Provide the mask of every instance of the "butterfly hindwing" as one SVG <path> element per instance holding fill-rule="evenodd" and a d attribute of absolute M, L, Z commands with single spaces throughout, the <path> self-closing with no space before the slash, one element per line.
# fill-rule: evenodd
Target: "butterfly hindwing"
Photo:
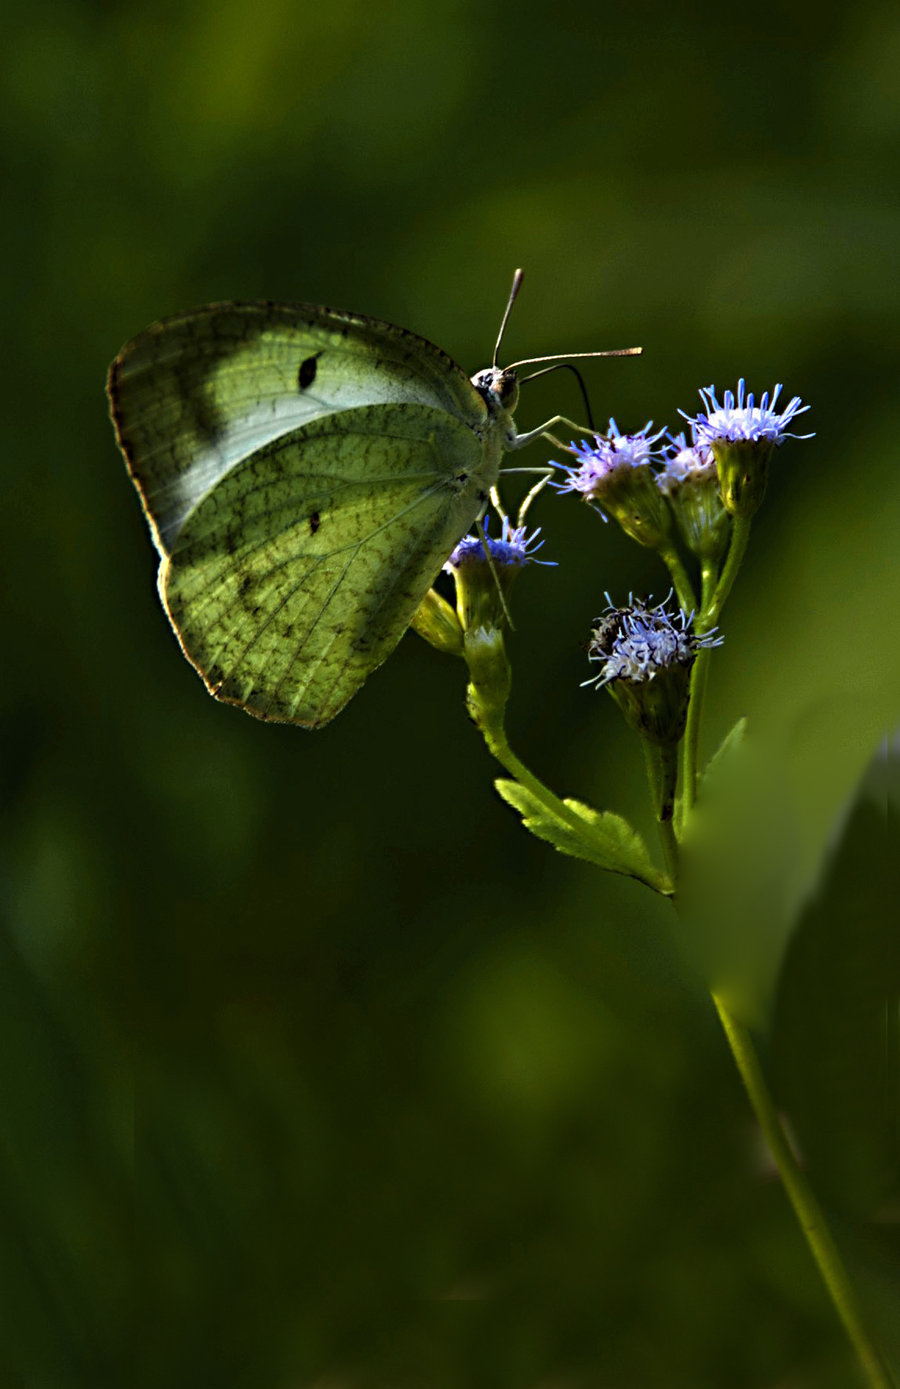
<path fill-rule="evenodd" d="M 160 590 L 185 652 L 216 696 L 239 704 L 259 717 L 317 725 L 330 720 L 396 645 L 446 556 L 477 515 L 492 479 L 484 474 L 484 450 L 474 431 L 445 411 L 417 404 L 377 404 L 325 415 L 265 446 L 229 472 L 186 518 L 160 573 Z"/>

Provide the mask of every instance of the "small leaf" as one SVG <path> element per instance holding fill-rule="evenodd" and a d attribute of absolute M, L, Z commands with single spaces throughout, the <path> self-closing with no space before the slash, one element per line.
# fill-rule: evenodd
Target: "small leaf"
<path fill-rule="evenodd" d="M 670 895 L 672 890 L 668 880 L 653 865 L 644 840 L 622 817 L 610 812 L 598 812 L 578 801 L 567 799 L 560 803 L 569 813 L 568 817 L 555 811 L 517 781 L 499 778 L 495 783 L 500 796 L 522 815 L 524 826 L 538 837 L 554 845 L 559 851 L 592 863 L 601 868 L 636 878 L 663 895 Z"/>
<path fill-rule="evenodd" d="M 741 717 L 729 731 L 707 765 L 702 775 L 701 785 L 710 777 L 716 775 L 736 753 L 743 743 L 746 734 L 748 722 L 747 717 Z"/>

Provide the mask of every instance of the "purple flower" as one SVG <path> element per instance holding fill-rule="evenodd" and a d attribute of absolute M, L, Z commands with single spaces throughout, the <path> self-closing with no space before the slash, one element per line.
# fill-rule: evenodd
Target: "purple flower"
<path fill-rule="evenodd" d="M 512 526 L 507 517 L 502 517 L 500 538 L 494 538 L 488 535 L 489 517 L 484 524 L 485 539 L 493 562 L 499 568 L 520 568 L 530 562 L 554 566 L 557 562 L 535 559 L 536 551 L 541 548 L 544 542 L 538 540 L 540 527 L 529 533 L 524 525 Z M 445 571 L 452 573 L 467 565 L 487 563 L 484 545 L 480 535 L 466 535 L 454 549 L 443 567 Z"/>
<path fill-rule="evenodd" d="M 652 743 L 673 748 L 683 735 L 686 724 L 692 666 L 699 650 L 719 645 L 723 639 L 713 629 L 699 637 L 692 630 L 693 615 L 679 609 L 673 614 L 666 610 L 667 600 L 656 606 L 629 598 L 629 606 L 621 610 L 610 606 L 597 621 L 588 650 L 590 659 L 603 663 L 598 675 L 583 683 L 607 689 L 620 708 L 629 725 Z M 674 780 L 670 795 L 659 808 L 659 819 L 671 817 Z"/>
<path fill-rule="evenodd" d="M 718 646 L 724 641 L 714 628 L 700 637 L 691 630 L 693 616 L 680 609 L 673 615 L 666 608 L 667 600 L 655 607 L 638 600 L 622 610 L 610 606 L 597 621 L 588 650 L 590 660 L 603 662 L 603 668 L 598 675 L 583 683 L 602 687 L 612 681 L 621 680 L 634 684 L 648 682 L 674 666 L 692 666 L 697 650 Z"/>
<path fill-rule="evenodd" d="M 770 399 L 768 392 L 764 392 L 758 405 L 754 403 L 753 392 L 745 397 L 745 379 L 738 380 L 737 395 L 728 389 L 724 393 L 722 406 L 717 399 L 714 386 L 702 388 L 699 393 L 706 408 L 694 417 L 679 411 L 692 428 L 695 445 L 710 445 L 716 441 L 735 442 L 742 440 L 764 441 L 779 445 L 786 437 L 811 438 L 813 434 L 799 435 L 790 433 L 786 427 L 795 417 L 809 408 L 796 395 L 781 411 L 775 408 L 782 387 L 780 383 L 775 386 Z"/>
<path fill-rule="evenodd" d="M 578 461 L 577 466 L 557 463 L 550 464 L 567 474 L 564 481 L 553 484 L 560 492 L 577 491 L 588 500 L 593 500 L 603 491 L 606 480 L 617 471 L 649 465 L 660 454 L 653 446 L 666 433 L 665 428 L 651 435 L 652 419 L 637 433 L 621 434 L 615 420 L 610 418 L 608 436 L 595 435 L 595 446 L 590 446 L 583 439 L 580 447 L 573 442 L 569 451 Z"/>
<path fill-rule="evenodd" d="M 668 452 L 664 457 L 664 467 L 657 475 L 657 484 L 668 496 L 684 482 L 693 479 L 704 480 L 715 476 L 716 470 L 715 458 L 708 444 L 702 443 L 687 444 L 685 434 L 682 432 L 677 435 L 668 435 L 670 442 Z"/>

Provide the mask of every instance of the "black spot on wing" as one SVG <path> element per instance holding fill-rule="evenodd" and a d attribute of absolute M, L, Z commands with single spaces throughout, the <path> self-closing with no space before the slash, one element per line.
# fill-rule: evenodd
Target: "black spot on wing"
<path fill-rule="evenodd" d="M 322 354 L 319 352 L 304 359 L 300 364 L 298 371 L 298 387 L 301 392 L 309 388 L 314 382 L 317 372 L 317 365 L 318 359 Z"/>
<path fill-rule="evenodd" d="M 317 511 L 313 511 L 310 516 L 308 522 L 310 534 L 315 535 L 320 528 L 321 520 L 320 513 Z"/>

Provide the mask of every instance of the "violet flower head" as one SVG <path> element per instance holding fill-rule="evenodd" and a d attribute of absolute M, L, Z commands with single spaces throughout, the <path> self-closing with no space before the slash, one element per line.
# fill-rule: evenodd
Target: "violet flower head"
<path fill-rule="evenodd" d="M 593 447 L 583 440 L 580 447 L 572 442 L 569 452 L 578 460 L 577 465 L 568 465 L 554 462 L 550 465 L 567 474 L 564 480 L 553 484 L 559 492 L 579 492 L 586 500 L 594 501 L 601 495 L 610 476 L 618 471 L 649 465 L 660 453 L 654 446 L 666 433 L 665 428 L 651 435 L 652 419 L 640 430 L 631 434 L 622 434 L 615 421 L 611 417 L 607 436 L 596 435 Z"/>
<path fill-rule="evenodd" d="M 519 569 L 531 562 L 552 566 L 556 565 L 555 561 L 536 559 L 536 553 L 545 543 L 537 538 L 540 534 L 539 526 L 529 534 L 525 525 L 512 526 L 507 517 L 503 517 L 501 523 L 501 534 L 497 539 L 488 535 L 489 517 L 484 524 L 484 535 L 491 560 L 498 570 L 509 569 Z M 485 546 L 479 534 L 465 536 L 460 540 L 443 566 L 445 571 L 452 573 L 473 563 L 487 565 Z"/>
<path fill-rule="evenodd" d="M 633 683 L 649 682 L 673 666 L 691 666 L 698 650 L 722 645 L 723 637 L 714 629 L 699 637 L 691 629 L 693 616 L 680 609 L 672 615 L 667 608 L 668 599 L 653 608 L 640 600 L 623 609 L 610 606 L 597 621 L 588 650 L 589 659 L 604 663 L 600 673 L 584 683 L 600 688 L 612 681 L 621 680 Z"/>
<path fill-rule="evenodd" d="M 715 475 L 716 467 L 715 459 L 711 449 L 707 443 L 688 444 L 683 431 L 676 435 L 668 434 L 669 446 L 663 457 L 663 468 L 657 475 L 657 484 L 663 492 L 669 495 L 686 481 L 706 479 Z"/>
<path fill-rule="evenodd" d="M 797 435 L 787 430 L 787 425 L 809 408 L 796 395 L 782 410 L 776 408 L 782 385 L 776 384 L 770 397 L 767 390 L 756 405 L 753 393 L 745 394 L 745 381 L 742 377 L 737 383 L 737 394 L 727 389 L 723 395 L 723 404 L 719 404 L 713 384 L 699 391 L 705 410 L 692 417 L 683 411 L 679 411 L 692 428 L 695 443 L 709 445 L 718 441 L 733 443 L 741 440 L 765 441 L 777 446 L 787 437 L 803 439 L 812 438 L 813 434 Z"/>

